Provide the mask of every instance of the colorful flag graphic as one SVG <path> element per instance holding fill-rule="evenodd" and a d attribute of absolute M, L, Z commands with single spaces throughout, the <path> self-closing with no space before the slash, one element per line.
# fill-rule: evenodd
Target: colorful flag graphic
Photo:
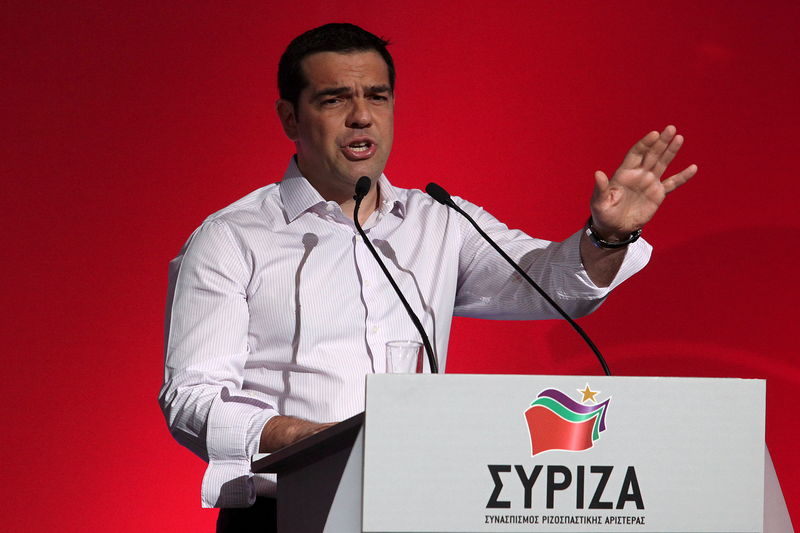
<path fill-rule="evenodd" d="M 562 392 L 555 389 L 546 389 L 540 393 L 525 413 L 530 436 L 532 456 L 550 450 L 582 451 L 591 448 L 605 428 L 605 417 L 610 398 L 596 405 L 584 405 L 570 398 Z"/>

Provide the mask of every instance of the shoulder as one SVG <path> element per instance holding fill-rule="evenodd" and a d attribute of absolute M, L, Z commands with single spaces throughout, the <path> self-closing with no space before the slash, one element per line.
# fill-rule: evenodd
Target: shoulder
<path fill-rule="evenodd" d="M 463 217 L 453 209 L 436 201 L 428 194 L 422 190 L 414 189 L 402 190 L 407 194 L 404 198 L 407 211 L 410 215 L 421 215 L 436 220 L 447 221 L 452 224 L 454 221 L 457 226 L 464 222 Z M 451 196 L 452 199 L 458 207 L 474 218 L 479 219 L 486 215 L 486 212 L 479 206 L 457 196 Z"/>
<path fill-rule="evenodd" d="M 257 220 L 264 222 L 273 218 L 281 212 L 280 206 L 279 183 L 274 183 L 255 190 L 236 201 L 210 215 L 205 219 L 201 226 L 219 224 L 233 227 Z"/>
<path fill-rule="evenodd" d="M 249 242 L 265 228 L 273 225 L 282 219 L 277 183 L 257 189 L 238 200 L 208 216 L 193 232 L 184 245 L 180 256 L 197 254 L 211 256 L 227 252 L 239 255 L 246 255 L 245 251 L 249 248 Z"/>

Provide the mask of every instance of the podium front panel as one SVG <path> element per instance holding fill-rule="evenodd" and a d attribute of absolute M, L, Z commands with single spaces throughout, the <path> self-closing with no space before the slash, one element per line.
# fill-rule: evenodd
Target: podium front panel
<path fill-rule="evenodd" d="M 764 380 L 577 376 L 369 375 L 365 429 L 363 532 L 604 531 L 629 532 L 758 532 L 763 528 L 765 384 Z"/>

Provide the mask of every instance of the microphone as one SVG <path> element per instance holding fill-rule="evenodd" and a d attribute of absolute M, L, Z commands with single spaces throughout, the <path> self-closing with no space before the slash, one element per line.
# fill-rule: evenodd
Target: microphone
<path fill-rule="evenodd" d="M 442 187 L 434 183 L 429 183 L 426 187 L 426 192 L 436 201 L 453 209 L 465 217 L 485 240 L 549 303 L 573 328 L 580 335 L 597 357 L 603 369 L 605 375 L 610 376 L 611 372 L 604 358 L 599 350 L 586 333 L 537 283 L 532 280 L 528 274 L 495 243 L 477 224 L 470 216 L 453 201 L 449 193 Z"/>
<path fill-rule="evenodd" d="M 355 188 L 355 193 L 354 200 L 356 200 L 358 207 L 360 204 L 363 199 L 368 193 L 371 187 L 371 179 L 366 176 L 361 176 L 357 182 Z"/>
<path fill-rule="evenodd" d="M 358 213 L 361 203 L 371 188 L 371 180 L 368 176 L 363 176 L 356 182 L 354 199 L 356 203 L 354 209 L 353 218 L 355 226 L 362 238 L 396 293 L 420 335 L 425 348 L 431 373 L 438 373 L 438 363 L 428 337 L 419 319 L 402 293 L 361 226 L 358 217 Z"/>
<path fill-rule="evenodd" d="M 426 192 L 438 202 L 442 204 L 453 208 L 458 210 L 458 207 L 452 199 L 450 194 L 442 187 L 435 183 L 431 182 L 426 187 Z"/>

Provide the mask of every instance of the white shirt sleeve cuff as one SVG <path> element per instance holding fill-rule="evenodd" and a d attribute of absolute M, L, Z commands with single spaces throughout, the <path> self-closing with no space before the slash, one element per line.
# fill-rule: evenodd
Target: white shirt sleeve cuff
<path fill-rule="evenodd" d="M 580 230 L 561 243 L 566 252 L 562 264 L 557 261 L 552 262 L 564 268 L 565 274 L 571 268 L 577 268 L 573 276 L 565 275 L 563 280 L 557 292 L 559 299 L 568 300 L 597 300 L 605 298 L 612 290 L 646 266 L 652 253 L 652 246 L 643 239 L 638 240 L 627 247 L 625 258 L 612 282 L 606 287 L 598 287 L 592 281 L 582 264 L 580 256 L 580 241 L 583 230 Z"/>
<path fill-rule="evenodd" d="M 278 414 L 271 406 L 251 396 L 245 395 L 232 395 L 225 387 L 212 404 L 208 417 L 207 436 L 209 463 L 202 482 L 202 507 L 246 507 L 254 504 L 256 492 L 250 467 L 252 455 L 258 452 L 261 430 L 268 420 Z"/>

